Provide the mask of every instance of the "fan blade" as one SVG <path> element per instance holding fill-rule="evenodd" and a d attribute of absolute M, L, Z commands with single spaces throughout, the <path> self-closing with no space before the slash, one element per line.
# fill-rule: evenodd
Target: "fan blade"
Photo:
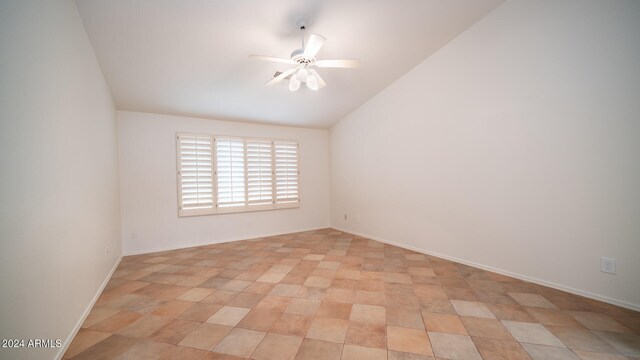
<path fill-rule="evenodd" d="M 327 85 L 326 83 L 318 73 L 318 72 L 313 69 L 309 69 L 310 73 L 316 77 L 318 85 L 318 89 L 320 89 L 326 86 Z"/>
<path fill-rule="evenodd" d="M 319 60 L 315 62 L 315 66 L 323 68 L 358 68 L 360 64 L 360 60 Z"/>
<path fill-rule="evenodd" d="M 308 41 L 307 45 L 304 50 L 303 55 L 306 57 L 313 58 L 318 52 L 323 45 L 326 39 L 323 37 L 319 35 L 315 34 L 311 34 Z"/>
<path fill-rule="evenodd" d="M 277 62 L 289 64 L 294 64 L 294 63 L 291 59 L 285 58 L 276 57 L 259 55 L 249 55 L 249 58 L 266 61 Z"/>
<path fill-rule="evenodd" d="M 283 80 L 288 76 L 296 72 L 299 69 L 296 67 L 293 68 L 288 70 L 282 73 L 265 84 L 267 86 L 275 85 Z"/>

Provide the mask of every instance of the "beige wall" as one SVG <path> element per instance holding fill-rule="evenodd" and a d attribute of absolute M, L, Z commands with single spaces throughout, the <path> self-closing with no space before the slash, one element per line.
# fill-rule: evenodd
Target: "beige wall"
<path fill-rule="evenodd" d="M 0 308 L 0 339 L 68 339 L 119 258 L 120 251 L 116 124 L 116 114 L 110 94 L 73 1 L 21 1 L 0 1 Z M 53 359 L 61 349 L 31 349 L 16 350 L 0 349 L 0 358 L 23 359 Z"/>
<path fill-rule="evenodd" d="M 504 4 L 340 122 L 331 129 L 331 220 L 332 226 L 492 268 L 634 308 L 640 309 L 640 41 L 640 1 L 514 1 Z M 600 256 L 617 258 L 617 275 L 600 273 Z"/>
<path fill-rule="evenodd" d="M 329 168 L 328 131 L 277 126 L 262 125 L 132 112 L 118 112 L 122 230 L 123 251 L 125 255 L 235 240 L 327 227 L 329 223 Z M 176 157 L 175 132 L 187 132 L 254 137 L 293 139 L 299 141 L 301 202 L 300 208 L 243 213 L 211 215 L 179 218 L 177 212 Z"/>

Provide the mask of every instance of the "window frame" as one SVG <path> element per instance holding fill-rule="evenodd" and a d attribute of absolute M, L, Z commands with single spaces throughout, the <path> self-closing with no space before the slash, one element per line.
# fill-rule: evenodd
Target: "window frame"
<path fill-rule="evenodd" d="M 176 165 L 177 187 L 177 205 L 179 217 L 184 217 L 227 214 L 274 210 L 285 209 L 299 208 L 301 203 L 300 184 L 300 145 L 298 140 L 275 138 L 266 138 L 250 137 L 227 135 L 218 135 L 206 133 L 180 132 L 176 132 Z M 211 138 L 212 142 L 212 203 L 211 208 L 191 209 L 182 209 L 182 182 L 181 165 L 180 136 L 194 136 L 201 137 L 206 136 Z M 218 139 L 225 139 L 242 140 L 243 144 L 244 186 L 245 195 L 244 200 L 244 205 L 239 206 L 219 207 L 218 199 L 219 195 L 218 190 Z M 252 141 L 257 142 L 271 142 L 271 163 L 272 171 L 271 176 L 272 188 L 271 192 L 272 200 L 271 204 L 264 204 L 250 205 L 248 193 L 249 182 L 248 165 L 248 148 L 247 144 Z M 281 203 L 277 202 L 276 164 L 275 145 L 277 142 L 290 143 L 296 143 L 297 183 L 297 201 Z"/>

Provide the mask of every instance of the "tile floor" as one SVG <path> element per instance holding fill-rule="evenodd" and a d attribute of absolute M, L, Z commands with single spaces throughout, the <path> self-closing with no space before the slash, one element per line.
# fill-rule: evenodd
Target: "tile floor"
<path fill-rule="evenodd" d="M 640 359 L 640 313 L 526 282 L 330 229 L 314 231 L 149 254 L 124 258 L 64 356 L 65 359 L 255 359 L 260 360 L 353 359 L 388 360 L 459 359 L 558 359 L 607 360 Z"/>

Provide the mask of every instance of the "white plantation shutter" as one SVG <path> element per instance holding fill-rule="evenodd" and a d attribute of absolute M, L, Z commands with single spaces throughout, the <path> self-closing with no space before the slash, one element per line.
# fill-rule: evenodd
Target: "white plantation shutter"
<path fill-rule="evenodd" d="M 298 147 L 298 143 L 290 141 L 274 141 L 275 172 L 275 184 L 276 204 L 297 203 L 299 200 L 299 188 Z"/>
<path fill-rule="evenodd" d="M 273 204 L 273 180 L 272 141 L 268 140 L 247 140 L 246 144 L 247 182 L 247 193 L 249 206 Z"/>
<path fill-rule="evenodd" d="M 217 137 L 207 134 L 196 134 L 178 133 L 177 138 L 177 160 L 179 216 L 189 216 L 209 214 L 217 214 L 299 207 L 299 176 L 298 143 L 294 141 L 229 137 Z"/>
<path fill-rule="evenodd" d="M 216 138 L 217 185 L 218 199 L 217 204 L 219 208 L 223 208 L 240 206 L 244 206 L 246 198 L 245 187 L 245 159 L 244 140 L 233 138 Z"/>
<path fill-rule="evenodd" d="M 179 211 L 180 215 L 205 213 L 213 208 L 213 144 L 212 137 L 208 135 L 192 135 L 182 134 L 177 136 L 178 185 L 179 201 Z"/>

